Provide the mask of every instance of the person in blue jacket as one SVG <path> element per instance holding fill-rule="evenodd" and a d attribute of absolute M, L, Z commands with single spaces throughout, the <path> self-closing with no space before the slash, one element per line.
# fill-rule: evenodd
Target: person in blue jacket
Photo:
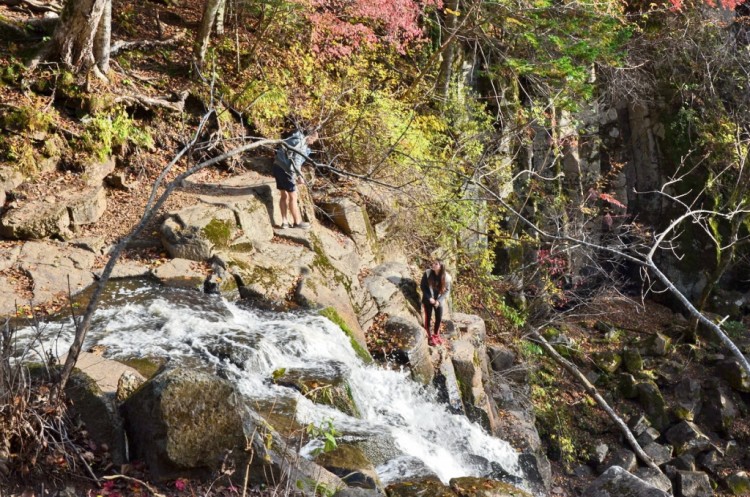
<path fill-rule="evenodd" d="M 420 285 L 422 293 L 422 305 L 424 316 L 424 326 L 428 334 L 428 343 L 432 346 L 441 344 L 442 340 L 440 336 L 440 327 L 442 320 L 443 310 L 446 304 L 446 301 L 451 289 L 452 279 L 446 270 L 442 261 L 434 261 L 429 269 L 425 271 L 422 277 Z M 435 315 L 435 321 L 432 334 L 430 325 L 433 311 Z"/>
<path fill-rule="evenodd" d="M 273 172 L 280 195 L 281 229 L 292 228 L 310 229 L 310 223 L 303 222 L 297 201 L 298 197 L 296 183 L 302 183 L 303 179 L 301 171 L 301 167 L 311 152 L 310 146 L 318 140 L 318 132 L 315 131 L 306 136 L 302 131 L 297 131 L 284 140 L 287 146 L 279 145 L 274 159 Z"/>

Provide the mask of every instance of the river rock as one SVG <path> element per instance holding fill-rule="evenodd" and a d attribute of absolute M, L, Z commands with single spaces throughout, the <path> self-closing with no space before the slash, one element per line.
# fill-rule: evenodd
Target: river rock
<path fill-rule="evenodd" d="M 323 452 L 316 456 L 314 460 L 315 462 L 341 478 L 348 486 L 369 489 L 379 489 L 383 487 L 372 463 L 367 459 L 361 449 L 354 445 L 340 444 L 335 450 L 328 452 Z"/>
<path fill-rule="evenodd" d="M 485 390 L 481 361 L 478 358 L 478 352 L 469 340 L 460 339 L 453 342 L 453 354 L 451 359 L 453 363 L 467 415 L 470 419 L 479 423 L 492 433 L 495 433 L 497 412 L 494 402 Z"/>
<path fill-rule="evenodd" d="M 402 344 L 401 348 L 402 354 L 406 359 L 411 369 L 413 378 L 423 384 L 430 384 L 434 378 L 434 369 L 430 357 L 429 347 L 427 341 L 427 335 L 423 328 L 413 320 L 398 316 L 393 316 L 388 318 L 385 325 L 386 332 L 397 338 L 393 342 Z"/>
<path fill-rule="evenodd" d="M 328 405 L 353 417 L 360 417 L 359 413 L 346 378 L 348 372 L 343 364 L 335 362 L 331 362 L 324 367 L 309 367 L 283 368 L 274 372 L 274 382 L 280 385 L 293 387 L 314 403 Z"/>
<path fill-rule="evenodd" d="M 12 239 L 24 239 L 37 240 L 50 237 L 58 237 L 64 239 L 70 236 L 70 220 L 67 205 L 61 202 L 51 203 L 41 200 L 26 203 L 20 207 L 8 210 L 0 219 L 0 236 Z"/>
<path fill-rule="evenodd" d="M 423 497 L 427 496 L 434 497 L 457 497 L 452 489 L 443 484 L 438 478 L 434 477 L 417 480 L 401 482 L 390 485 L 386 487 L 386 494 L 390 497 Z"/>
<path fill-rule="evenodd" d="M 151 270 L 152 275 L 156 278 L 163 284 L 170 287 L 191 288 L 200 288 L 205 278 L 205 274 L 201 271 L 195 268 L 195 262 L 191 260 L 175 258 Z"/>
<path fill-rule="evenodd" d="M 125 365 L 88 352 L 81 352 L 76 363 L 75 373 L 66 386 L 66 394 L 72 403 L 74 411 L 84 423 L 92 439 L 99 444 L 106 444 L 109 448 L 113 463 L 119 465 L 127 462 L 125 435 L 122 418 L 119 413 L 117 402 L 118 385 L 127 377 L 131 379 L 133 385 L 143 383 L 146 379 L 132 368 Z M 66 361 L 67 355 L 60 359 L 61 365 Z"/>
<path fill-rule="evenodd" d="M 33 241 L 25 243 L 18 257 L 18 264 L 31 278 L 33 282 L 33 297 L 35 302 L 47 302 L 62 294 L 67 295 L 69 290 L 73 294 L 78 293 L 93 283 L 94 278 L 90 269 L 95 260 L 95 254 L 85 250 L 60 244 Z"/>
<path fill-rule="evenodd" d="M 233 451 L 234 458 L 243 454 L 246 443 L 238 395 L 230 383 L 215 376 L 194 370 L 180 369 L 166 371 L 152 378 L 123 404 L 126 426 L 132 455 L 145 461 L 155 479 L 161 481 L 186 476 L 204 477 L 220 466 L 228 449 Z"/>
<path fill-rule="evenodd" d="M 235 213 L 229 208 L 218 206 L 195 205 L 175 213 L 171 213 L 161 226 L 161 239 L 162 243 L 172 257 L 200 261 L 205 261 L 211 258 L 217 250 L 229 247 L 230 243 L 237 237 L 238 228 Z"/>
<path fill-rule="evenodd" d="M 512 485 L 507 483 L 484 478 L 470 477 L 461 477 L 459 478 L 454 478 L 450 480 L 450 485 L 460 497 L 532 497 L 531 494 Z"/>
<path fill-rule="evenodd" d="M 655 487 L 617 466 L 613 466 L 606 471 L 583 491 L 582 497 L 669 497 L 668 493 Z"/>
<path fill-rule="evenodd" d="M 0 317 L 15 315 L 17 308 L 28 304 L 22 294 L 18 290 L 14 281 L 4 276 L 0 276 L 0 293 L 3 297 L 0 301 Z"/>
<path fill-rule="evenodd" d="M 447 351 L 441 350 L 440 352 L 441 358 L 437 373 L 434 379 L 434 383 L 438 391 L 439 400 L 447 405 L 453 413 L 465 414 L 464 406 L 462 401 L 460 388 L 456 376 L 452 361 L 447 356 Z"/>

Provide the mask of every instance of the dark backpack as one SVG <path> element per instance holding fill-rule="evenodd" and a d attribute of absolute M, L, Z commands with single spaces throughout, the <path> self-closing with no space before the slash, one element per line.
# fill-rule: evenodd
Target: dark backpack
<path fill-rule="evenodd" d="M 290 173 L 294 172 L 293 162 L 292 159 L 294 152 L 293 152 L 283 145 L 280 145 L 276 152 L 275 160 L 286 172 Z M 284 140 L 284 141 L 288 146 L 296 149 L 300 145 L 302 137 L 301 133 L 296 132 Z"/>

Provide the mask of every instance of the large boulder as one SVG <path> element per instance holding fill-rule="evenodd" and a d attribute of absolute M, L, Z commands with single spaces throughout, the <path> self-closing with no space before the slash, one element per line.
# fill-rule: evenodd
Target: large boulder
<path fill-rule="evenodd" d="M 388 334 L 394 337 L 394 343 L 400 344 L 401 353 L 397 355 L 404 357 L 411 370 L 413 378 L 423 384 L 429 384 L 433 381 L 435 372 L 431 361 L 429 349 L 427 342 L 427 335 L 423 328 L 413 320 L 398 316 L 392 316 L 386 321 L 385 328 Z"/>
<path fill-rule="evenodd" d="M 417 284 L 412 277 L 410 268 L 405 264 L 394 262 L 387 262 L 374 268 L 364 281 L 364 287 L 369 293 L 377 309 L 380 313 L 407 318 L 421 318 L 420 305 Z"/>
<path fill-rule="evenodd" d="M 470 477 L 451 478 L 450 485 L 459 497 L 532 497 L 531 494 L 508 483 L 484 478 Z"/>
<path fill-rule="evenodd" d="M 371 489 L 381 489 L 382 485 L 371 461 L 368 460 L 361 449 L 355 445 L 341 444 L 335 450 L 328 452 L 322 452 L 315 457 L 314 461 L 318 464 L 334 474 L 340 477 L 348 486 L 353 487 Z"/>
<path fill-rule="evenodd" d="M 457 497 L 452 489 L 444 484 L 436 477 L 428 477 L 423 479 L 410 481 L 405 481 L 392 484 L 386 488 L 386 492 L 389 497 Z"/>
<path fill-rule="evenodd" d="M 81 226 L 94 223 L 99 220 L 106 210 L 107 205 L 106 190 L 101 186 L 86 189 L 82 191 L 70 192 L 65 194 L 63 201 L 68 207 L 71 226 L 74 230 Z"/>
<path fill-rule="evenodd" d="M 211 258 L 217 250 L 228 247 L 236 237 L 239 229 L 235 215 L 231 209 L 221 206 L 195 205 L 169 215 L 162 225 L 161 230 L 161 237 L 162 243 L 172 257 L 200 261 L 205 261 Z"/>
<path fill-rule="evenodd" d="M 617 466 L 612 466 L 586 488 L 581 497 L 669 497 L 668 493 L 655 487 Z"/>
<path fill-rule="evenodd" d="M 219 467 L 230 450 L 234 458 L 243 457 L 246 443 L 240 398 L 231 383 L 210 374 L 188 369 L 174 369 L 163 372 L 150 380 L 124 403 L 126 426 L 132 456 L 145 461 L 155 479 L 164 480 L 185 476 L 205 477 Z"/>
<path fill-rule="evenodd" d="M 27 203 L 17 208 L 7 211 L 0 219 L 0 236 L 12 239 L 22 239 L 37 240 L 50 237 L 67 238 L 71 233 L 69 228 L 70 222 L 68 209 L 65 203 L 55 201 L 49 202 L 42 200 Z"/>
<path fill-rule="evenodd" d="M 81 352 L 76 363 L 76 368 L 65 388 L 67 398 L 71 401 L 73 410 L 83 422 L 92 440 L 101 445 L 107 445 L 114 464 L 119 465 L 127 463 L 125 435 L 122 418 L 118 410 L 118 403 L 124 400 L 127 394 L 123 385 L 129 382 L 131 391 L 145 381 L 144 377 L 133 368 L 89 352 Z M 60 358 L 60 364 L 65 362 L 67 356 Z"/>
<path fill-rule="evenodd" d="M 479 351 L 475 348 L 469 340 L 460 339 L 453 342 L 453 354 L 451 359 L 453 364 L 467 416 L 472 420 L 478 422 L 491 433 L 496 433 L 497 417 L 497 409 L 495 403 L 485 389 L 483 368 Z"/>
<path fill-rule="evenodd" d="M 665 439 L 674 447 L 675 454 L 679 455 L 684 453 L 695 455 L 711 448 L 711 440 L 702 432 L 698 426 L 691 422 L 687 421 L 683 421 L 667 430 L 664 435 Z"/>
<path fill-rule="evenodd" d="M 356 245 L 359 253 L 365 263 L 369 265 L 375 258 L 374 254 L 377 246 L 377 239 L 374 230 L 371 225 L 368 215 L 365 209 L 350 199 L 346 198 L 336 198 L 317 204 L 331 220 L 347 235 L 352 238 Z"/>

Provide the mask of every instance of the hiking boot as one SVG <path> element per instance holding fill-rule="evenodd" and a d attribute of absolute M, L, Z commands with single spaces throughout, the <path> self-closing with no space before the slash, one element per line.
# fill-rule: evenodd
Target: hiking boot
<path fill-rule="evenodd" d="M 311 224 L 308 222 L 302 222 L 294 225 L 293 228 L 302 229 L 306 230 L 311 228 Z"/>

